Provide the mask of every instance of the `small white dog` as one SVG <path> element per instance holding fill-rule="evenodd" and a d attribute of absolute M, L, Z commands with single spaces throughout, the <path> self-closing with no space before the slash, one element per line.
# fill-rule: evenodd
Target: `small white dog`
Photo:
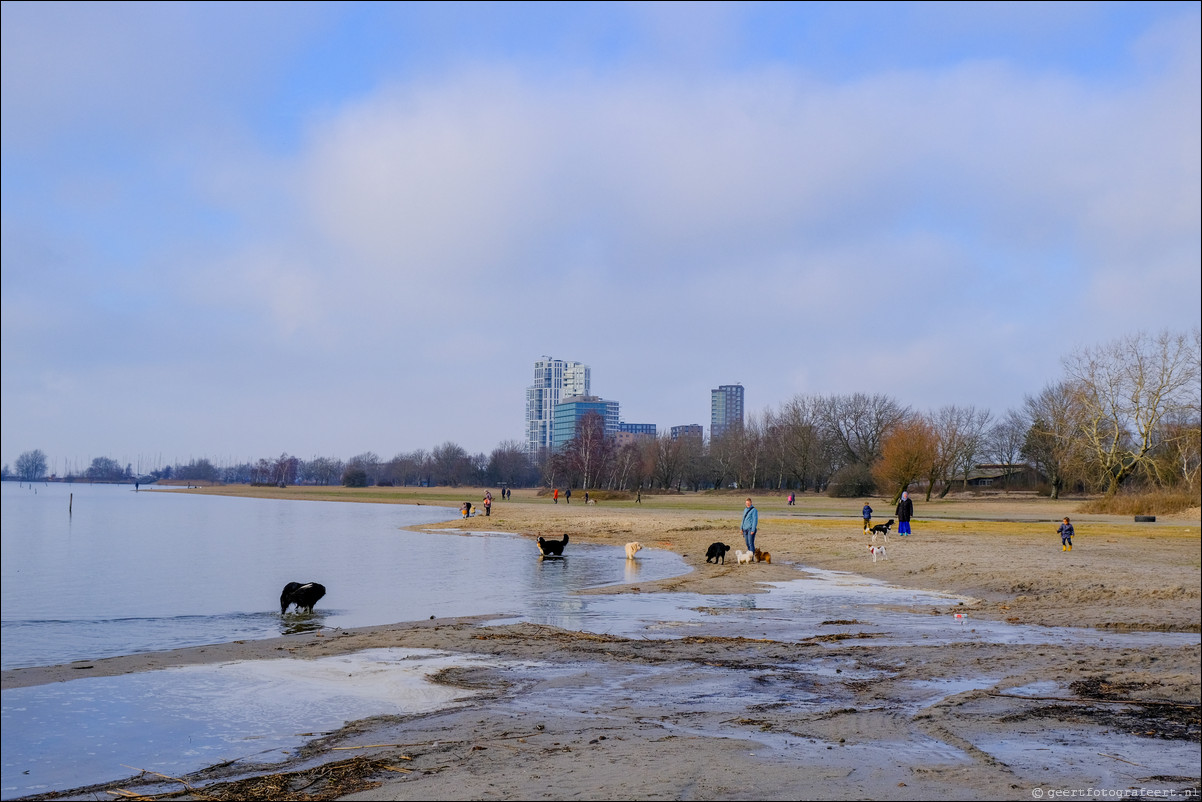
<path fill-rule="evenodd" d="M 868 548 L 872 556 L 873 563 L 877 563 L 878 556 L 883 559 L 888 559 L 886 550 L 883 545 L 869 545 Z"/>
<path fill-rule="evenodd" d="M 737 550 L 734 552 L 739 565 L 744 563 L 751 564 L 754 560 L 754 552 Z"/>
<path fill-rule="evenodd" d="M 629 560 L 635 560 L 635 554 L 643 548 L 642 544 L 638 542 L 630 542 L 625 545 L 626 557 Z"/>

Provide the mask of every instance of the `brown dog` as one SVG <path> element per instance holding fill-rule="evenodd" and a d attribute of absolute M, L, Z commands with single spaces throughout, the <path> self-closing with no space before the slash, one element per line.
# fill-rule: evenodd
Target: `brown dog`
<path fill-rule="evenodd" d="M 754 555 L 757 562 L 764 562 L 771 563 L 771 555 L 769 552 L 763 551 L 757 548 L 754 552 Z"/>

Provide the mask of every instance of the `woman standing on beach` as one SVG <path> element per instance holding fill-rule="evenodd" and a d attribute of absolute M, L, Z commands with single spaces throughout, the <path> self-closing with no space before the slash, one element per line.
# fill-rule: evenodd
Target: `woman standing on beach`
<path fill-rule="evenodd" d="M 907 492 L 903 492 L 900 500 L 898 503 L 895 513 L 899 523 L 898 536 L 909 536 L 911 533 L 910 522 L 913 512 L 913 502 L 909 497 Z"/>
<path fill-rule="evenodd" d="M 745 504 L 745 509 L 741 525 L 742 533 L 745 539 L 745 542 L 748 552 L 755 552 L 754 542 L 758 527 L 758 512 L 752 504 L 752 500 L 747 498 Z"/>

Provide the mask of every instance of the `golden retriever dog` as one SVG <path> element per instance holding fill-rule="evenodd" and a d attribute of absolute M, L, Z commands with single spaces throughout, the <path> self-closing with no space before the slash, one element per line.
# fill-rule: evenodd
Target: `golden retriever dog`
<path fill-rule="evenodd" d="M 630 542 L 625 545 L 626 558 L 629 560 L 635 560 L 635 554 L 643 548 L 642 544 L 638 542 Z"/>

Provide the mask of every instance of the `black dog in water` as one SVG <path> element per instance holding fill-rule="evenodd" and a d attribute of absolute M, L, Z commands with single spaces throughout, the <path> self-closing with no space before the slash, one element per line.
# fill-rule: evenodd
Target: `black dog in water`
<path fill-rule="evenodd" d="M 561 541 L 551 540 L 547 540 L 541 536 L 537 538 L 537 544 L 541 554 L 545 557 L 548 556 L 562 556 L 564 548 L 568 544 L 569 536 L 565 533 Z"/>
<path fill-rule="evenodd" d="M 326 590 L 323 585 L 313 582 L 303 584 L 295 582 L 290 582 L 284 588 L 280 598 L 281 614 L 285 614 L 290 605 L 295 604 L 298 613 L 302 611 L 312 613 L 314 605 L 325 595 Z"/>
<path fill-rule="evenodd" d="M 723 544 L 719 542 L 715 542 L 710 545 L 707 551 L 706 562 L 720 562 L 724 565 L 724 558 L 726 553 L 731 550 L 731 546 Z"/>

